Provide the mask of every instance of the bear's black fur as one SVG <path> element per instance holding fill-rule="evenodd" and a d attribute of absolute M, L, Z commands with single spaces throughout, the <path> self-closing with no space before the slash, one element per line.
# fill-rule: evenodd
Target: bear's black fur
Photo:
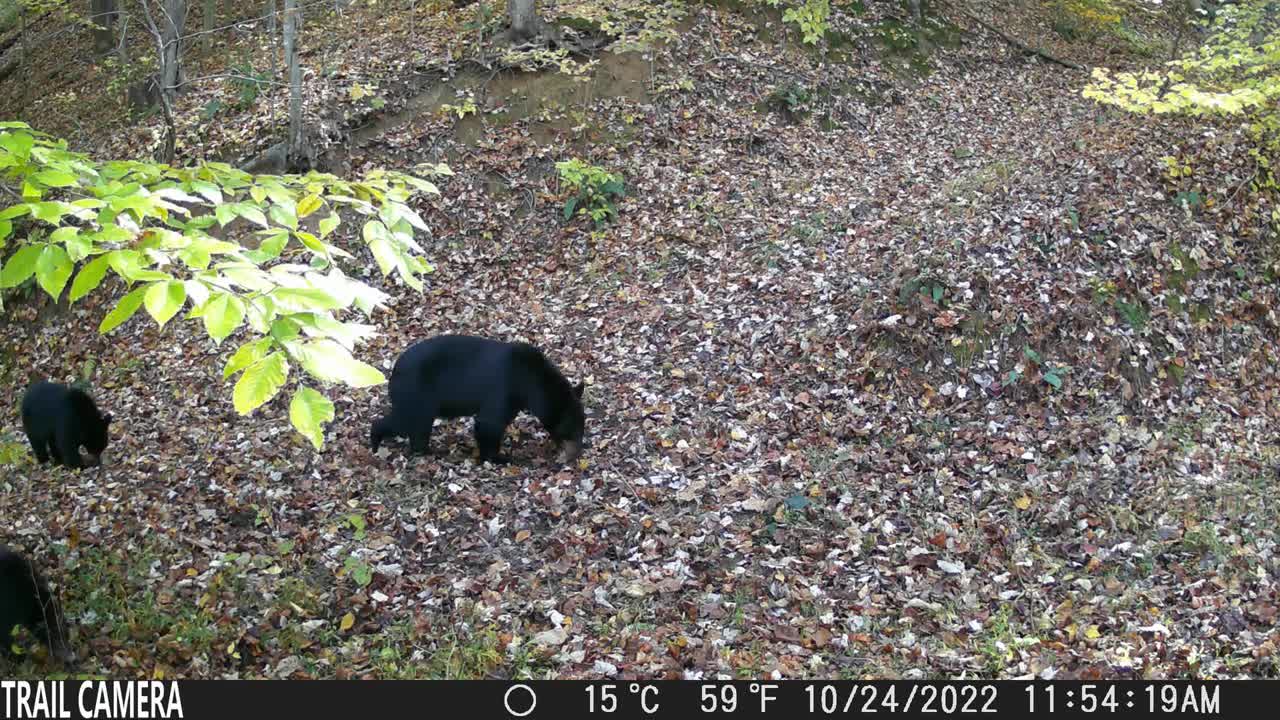
<path fill-rule="evenodd" d="M 23 426 L 38 461 L 44 463 L 50 460 L 75 468 L 97 464 L 108 442 L 108 427 L 112 419 L 110 414 L 101 414 L 90 396 L 81 390 L 45 381 L 33 383 L 27 390 L 22 401 L 21 412 Z M 90 457 L 83 458 L 80 452 L 82 445 Z"/>
<path fill-rule="evenodd" d="M 67 639 L 66 624 L 60 607 L 44 578 L 28 559 L 0 544 L 0 646 L 0 654 L 12 656 L 13 632 L 16 626 L 24 626 L 49 647 L 52 656 L 68 664 L 74 663 L 75 657 Z"/>
<path fill-rule="evenodd" d="M 510 343 L 463 335 L 442 335 L 414 344 L 396 360 L 389 383 L 392 411 L 372 424 L 370 445 L 375 452 L 385 437 L 408 437 L 413 452 L 427 452 L 434 419 L 475 416 L 475 440 L 482 461 L 507 462 L 500 449 L 506 429 L 519 412 L 526 411 L 538 418 L 556 442 L 564 446 L 560 462 L 570 462 L 581 452 L 585 419 L 581 400 L 583 385 L 573 386 L 537 347 L 524 343 Z"/>

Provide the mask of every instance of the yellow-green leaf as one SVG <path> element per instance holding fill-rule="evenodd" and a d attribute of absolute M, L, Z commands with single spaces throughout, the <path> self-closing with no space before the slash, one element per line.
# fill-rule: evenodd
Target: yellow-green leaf
<path fill-rule="evenodd" d="M 76 185 L 77 178 L 73 173 L 57 170 L 50 169 L 39 172 L 34 175 L 34 179 L 42 184 L 51 187 L 68 187 Z"/>
<path fill-rule="evenodd" d="M 244 343 L 232 356 L 224 368 L 223 374 L 224 380 L 262 359 L 270 348 L 271 338 L 261 338 Z"/>
<path fill-rule="evenodd" d="M 109 267 L 110 258 L 106 255 L 101 255 L 83 266 L 72 283 L 69 295 L 69 302 L 73 303 L 98 287 L 104 278 Z"/>
<path fill-rule="evenodd" d="M 144 298 L 145 308 L 161 327 L 181 309 L 186 299 L 186 289 L 182 282 L 174 280 L 163 280 L 150 284 L 147 288 Z"/>
<path fill-rule="evenodd" d="M 147 291 L 147 287 L 139 287 L 124 296 L 117 305 L 102 321 L 99 328 L 101 334 L 109 333 L 132 316 L 142 305 L 144 295 Z"/>
<path fill-rule="evenodd" d="M 9 259 L 0 272 L 0 288 L 8 288 L 17 286 L 27 280 L 36 270 L 37 262 L 42 255 L 43 246 L 37 245 L 27 245 L 18 249 Z"/>
<path fill-rule="evenodd" d="M 73 271 L 73 265 L 65 249 L 61 245 L 51 244 L 44 247 L 36 264 L 36 278 L 41 287 L 56 301 L 59 297 Z"/>
<path fill-rule="evenodd" d="M 218 344 L 238 328 L 243 321 L 245 313 L 245 306 L 243 300 L 237 296 L 225 293 L 219 293 L 212 296 L 210 300 L 204 305 L 203 314 L 203 319 L 206 330 L 212 339 Z"/>
<path fill-rule="evenodd" d="M 236 411 L 243 415 L 247 415 L 274 397 L 287 379 L 288 371 L 288 363 L 283 353 L 277 351 L 248 367 L 237 382 L 233 392 L 233 401 Z"/>
<path fill-rule="evenodd" d="M 333 232 L 340 224 L 340 217 L 336 214 L 332 214 L 319 221 L 318 228 L 320 232 L 320 237 L 325 237 Z"/>
<path fill-rule="evenodd" d="M 302 387 L 294 395 L 290 404 L 290 419 L 295 428 L 310 441 L 318 451 L 323 448 L 323 426 L 334 418 L 334 404 L 326 397 L 310 387 Z"/>
<path fill-rule="evenodd" d="M 298 203 L 296 211 L 297 217 L 301 218 L 310 215 L 322 206 L 323 202 L 319 195 L 315 194 L 311 194 Z"/>
<path fill-rule="evenodd" d="M 341 382 L 353 387 L 361 388 L 385 383 L 385 376 L 373 366 L 355 359 L 346 348 L 334 340 L 323 338 L 308 343 L 301 349 L 302 363 L 305 370 L 316 377 L 329 382 Z"/>

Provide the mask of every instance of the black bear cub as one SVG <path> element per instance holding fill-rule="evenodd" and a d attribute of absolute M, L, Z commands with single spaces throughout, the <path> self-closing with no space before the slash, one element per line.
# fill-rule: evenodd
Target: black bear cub
<path fill-rule="evenodd" d="M 371 447 L 375 452 L 385 437 L 407 437 L 413 452 L 427 452 L 435 418 L 475 417 L 474 433 L 481 460 L 499 463 L 509 460 L 499 452 L 506 428 L 522 410 L 536 416 L 562 449 L 560 462 L 571 462 L 581 452 L 584 433 L 583 385 L 573 386 L 538 348 L 525 343 L 510 343 L 463 335 L 442 335 L 414 344 L 397 359 L 388 385 L 392 411 L 372 424 Z"/>
<path fill-rule="evenodd" d="M 24 626 L 49 647 L 52 656 L 68 664 L 74 663 L 75 656 L 68 643 L 65 622 L 60 606 L 52 594 L 46 581 L 28 559 L 0 544 L 0 655 L 12 656 L 13 631 L 19 625 Z"/>
<path fill-rule="evenodd" d="M 82 390 L 46 381 L 38 381 L 28 388 L 22 401 L 21 412 L 23 426 L 38 461 L 44 463 L 50 460 L 74 468 L 98 464 L 108 441 L 108 427 L 112 419 L 110 414 L 101 414 L 90 396 Z M 87 451 L 89 457 L 81 457 L 81 446 Z"/>

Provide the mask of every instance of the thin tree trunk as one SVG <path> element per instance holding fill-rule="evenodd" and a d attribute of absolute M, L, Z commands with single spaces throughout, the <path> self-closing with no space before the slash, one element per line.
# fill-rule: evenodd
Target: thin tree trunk
<path fill-rule="evenodd" d="M 119 32 L 116 44 L 115 50 L 119 67 L 121 71 L 128 67 L 128 56 L 126 46 L 127 28 L 129 20 L 129 16 L 122 12 L 119 17 L 120 21 L 119 26 Z"/>
<path fill-rule="evenodd" d="M 298 52 L 298 40 L 301 23 L 301 9 L 297 4 L 297 0 L 284 0 L 285 13 L 284 20 L 284 37 L 285 59 L 288 70 L 290 87 L 288 153 L 291 163 L 302 155 L 303 134 L 302 113 L 302 72 Z"/>
<path fill-rule="evenodd" d="M 27 9 L 25 4 L 20 4 L 19 10 L 20 24 L 20 40 L 19 74 L 22 84 L 21 104 L 23 108 L 27 107 L 27 100 L 30 82 L 29 73 L 27 72 L 28 44 L 27 21 Z"/>
<path fill-rule="evenodd" d="M 217 0 L 204 0 L 203 7 L 203 33 L 201 39 L 201 46 L 206 52 L 212 47 L 213 41 L 213 28 L 214 30 L 217 11 Z"/>
<path fill-rule="evenodd" d="M 536 0 L 507 0 L 507 12 L 511 27 L 511 41 L 516 42 L 532 39 L 537 36 L 540 30 L 540 20 L 536 7 Z"/>
<path fill-rule="evenodd" d="M 161 7 L 163 14 L 161 23 L 157 25 L 150 8 L 150 0 L 139 0 L 153 35 L 159 33 L 157 38 L 160 53 L 158 78 L 161 94 L 165 96 L 171 105 L 181 84 L 183 75 L 180 64 L 180 52 L 182 35 L 187 11 L 186 0 L 163 0 Z"/>
<path fill-rule="evenodd" d="M 166 45 L 165 35 L 157 25 L 151 12 L 148 0 L 139 0 L 150 31 L 155 41 L 160 65 L 160 100 L 167 129 L 167 133 L 163 155 L 163 163 L 172 164 L 176 154 L 176 127 L 172 107 L 173 87 L 164 79 L 170 76 L 170 69 L 166 65 L 169 61 L 171 51 L 176 57 L 177 38 Z M 166 20 L 166 26 L 171 24 Z"/>
<path fill-rule="evenodd" d="M 272 45 L 271 59 L 271 79 L 273 87 L 280 77 L 280 56 L 281 40 L 277 15 L 279 10 L 277 0 L 268 0 L 266 4 L 267 26 Z"/>
<path fill-rule="evenodd" d="M 93 33 L 95 55 L 102 55 L 110 52 L 114 48 L 113 26 L 117 13 L 116 0 L 90 0 L 90 19 L 94 26 Z"/>

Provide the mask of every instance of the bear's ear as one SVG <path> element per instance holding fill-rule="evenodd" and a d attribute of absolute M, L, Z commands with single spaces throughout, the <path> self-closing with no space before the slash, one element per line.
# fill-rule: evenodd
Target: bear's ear
<path fill-rule="evenodd" d="M 110 424 L 113 418 L 111 413 L 106 413 L 103 417 L 103 424 Z"/>
<path fill-rule="evenodd" d="M 583 395 L 584 389 L 584 383 L 580 382 L 575 386 L 573 388 L 574 395 L 579 399 L 581 399 Z"/>

